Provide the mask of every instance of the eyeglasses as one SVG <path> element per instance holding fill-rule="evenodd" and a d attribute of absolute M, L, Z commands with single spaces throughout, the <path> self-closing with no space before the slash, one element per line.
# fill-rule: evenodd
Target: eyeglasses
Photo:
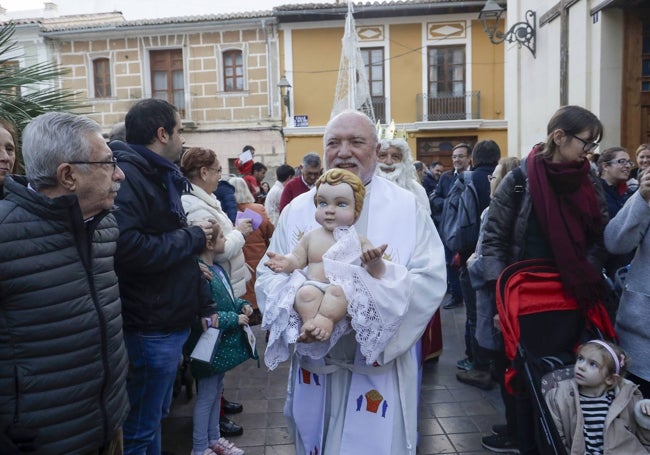
<path fill-rule="evenodd" d="M 207 169 L 213 170 L 219 173 L 223 172 L 222 171 L 222 167 L 216 168 L 210 167 Z"/>
<path fill-rule="evenodd" d="M 621 159 L 611 160 L 607 161 L 608 164 L 615 163 L 621 166 L 633 166 L 633 162 L 629 160 L 623 158 L 619 158 Z"/>
<path fill-rule="evenodd" d="M 592 151 L 593 150 L 599 146 L 599 144 L 595 142 L 589 142 L 579 137 L 572 134 L 568 134 L 572 137 L 580 141 L 583 145 L 583 151 L 588 152 Z"/>
<path fill-rule="evenodd" d="M 110 161 L 71 161 L 67 163 L 70 164 L 89 164 L 106 165 L 110 165 L 113 167 L 112 171 L 115 172 L 118 162 L 116 158 L 112 157 Z"/>

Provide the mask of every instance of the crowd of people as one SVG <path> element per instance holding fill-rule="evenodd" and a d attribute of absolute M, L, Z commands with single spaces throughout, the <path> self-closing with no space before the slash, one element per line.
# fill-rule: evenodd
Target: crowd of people
<path fill-rule="evenodd" d="M 513 360 L 506 355 L 496 303 L 496 281 L 509 265 L 529 259 L 547 259 L 557 268 L 564 293 L 586 312 L 605 302 L 618 338 L 581 340 L 571 377 L 546 394 L 547 406 L 568 453 L 650 453 L 650 387 L 649 286 L 644 274 L 650 267 L 650 145 L 641 143 L 633 157 L 621 146 L 595 153 L 605 131 L 596 115 L 579 106 L 562 106 L 547 123 L 547 137 L 521 158 L 506 157 L 494 140 L 450 146 L 451 170 L 445 171 L 442 161 L 416 162 L 406 139 L 384 135 L 364 113 L 343 111 L 328 122 L 323 137 L 323 154 L 307 152 L 298 167 L 278 165 L 272 186 L 266 181 L 267 165 L 255 159 L 255 147 L 246 144 L 235 162 L 236 175 L 228 177 L 215 151 L 202 147 L 186 148 L 179 111 L 165 100 L 147 99 L 136 102 L 106 142 L 99 124 L 83 116 L 53 112 L 34 118 L 21 133 L 8 119 L 0 120 L 0 285 L 0 453 L 161 454 L 161 421 L 170 411 L 173 386 L 181 362 L 188 364 L 198 388 L 193 417 L 192 455 L 240 455 L 244 452 L 226 438 L 243 434 L 243 428 L 224 414 L 241 411 L 242 405 L 224 399 L 224 374 L 249 359 L 259 359 L 250 325 L 260 325 L 269 338 L 264 360 L 271 369 L 287 359 L 291 364 L 285 411 L 298 453 L 416 454 L 421 366 L 443 352 L 440 310 L 465 306 L 465 356 L 457 361 L 457 381 L 484 389 L 500 387 L 506 423 L 494 422 L 494 434 L 482 438 L 484 448 L 499 453 L 537 454 L 532 404 L 505 378 Z M 473 247 L 456 251 L 437 233 L 458 183 L 469 178 L 476 195 L 475 215 L 481 229 Z M 213 328 L 222 331 L 209 360 L 197 360 L 194 350 Z M 610 285 L 625 268 L 625 284 L 619 296 Z M 372 439 L 355 436 L 372 430 Z"/>

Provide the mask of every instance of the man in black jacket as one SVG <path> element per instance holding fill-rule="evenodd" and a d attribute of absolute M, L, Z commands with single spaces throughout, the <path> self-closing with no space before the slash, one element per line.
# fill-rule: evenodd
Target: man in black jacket
<path fill-rule="evenodd" d="M 443 172 L 434 191 L 431 203 L 432 216 L 436 225 L 439 223 L 445 200 L 449 195 L 452 187 L 459 173 L 469 169 L 471 158 L 471 146 L 464 143 L 459 143 L 453 147 L 451 156 L 454 170 Z M 447 303 L 443 304 L 441 308 L 450 309 L 462 305 L 463 300 L 460 287 L 458 268 L 460 264 L 453 264 L 455 252 L 451 252 L 445 245 L 445 252 L 447 263 L 448 291 L 451 295 Z"/>
<path fill-rule="evenodd" d="M 184 344 L 189 334 L 190 326 L 197 316 L 210 316 L 216 326 L 216 315 L 210 315 L 211 296 L 207 281 L 202 278 L 197 259 L 212 231 L 211 223 L 204 221 L 189 227 L 179 197 L 189 184 L 175 164 L 180 155 L 184 141 L 180 115 L 172 105 L 163 100 L 147 99 L 138 102 L 130 109 L 125 118 L 127 144 L 117 141 L 109 144 L 127 177 L 116 200 L 119 209 L 116 213 L 120 234 L 115 261 L 122 296 L 125 339 L 129 357 L 129 379 L 127 388 L 132 409 L 124 425 L 124 454 L 161 453 L 161 419 L 168 413 L 171 402 L 173 384 Z"/>
<path fill-rule="evenodd" d="M 22 142 L 26 176 L 6 176 L 5 183 L 6 198 L 0 202 L 0 374 L 0 453 L 4 455 L 32 452 L 45 455 L 72 454 L 93 454 L 110 455 L 121 453 L 121 428 L 128 412 L 128 398 L 125 385 L 128 361 L 123 336 L 120 298 L 113 260 L 119 233 L 112 211 L 116 194 L 124 175 L 102 137 L 100 125 L 85 117 L 61 113 L 48 113 L 35 118 L 25 129 Z"/>

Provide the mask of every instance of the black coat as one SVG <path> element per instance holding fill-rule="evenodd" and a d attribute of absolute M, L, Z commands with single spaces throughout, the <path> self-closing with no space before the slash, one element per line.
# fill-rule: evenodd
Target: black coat
<path fill-rule="evenodd" d="M 115 263 L 120 285 L 125 330 L 157 331 L 168 332 L 189 329 L 197 314 L 209 315 L 212 302 L 208 283 L 202 276 L 197 262 L 198 256 L 205 246 L 205 235 L 199 226 L 190 227 L 171 212 L 168 191 L 164 186 L 163 171 L 122 142 L 114 141 L 109 144 L 126 177 L 122 183 L 116 199 L 117 210 L 115 214 L 120 231 Z"/>
<path fill-rule="evenodd" d="M 235 187 L 225 180 L 220 180 L 218 183 L 218 187 L 214 193 L 221 205 L 221 207 L 233 224 L 236 222 L 237 209 L 237 202 L 235 196 Z"/>
<path fill-rule="evenodd" d="M 70 195 L 51 199 L 27 188 L 25 179 L 6 177 L 5 184 L 6 197 L 0 205 L 0 454 L 12 453 L 5 438 L 7 427 L 17 417 L 21 426 L 37 431 L 40 448 L 35 454 L 77 454 L 95 451 L 113 437 L 124 421 L 128 411 L 128 398 L 125 387 L 128 360 L 123 340 L 121 309 L 116 275 L 112 266 L 119 232 L 114 216 L 106 211 L 84 224 L 76 196 Z"/>
<path fill-rule="evenodd" d="M 433 194 L 429 197 L 432 217 L 436 226 L 439 224 L 443 209 L 445 200 L 447 198 L 456 179 L 456 175 L 454 170 L 450 170 L 442 173 Z"/>

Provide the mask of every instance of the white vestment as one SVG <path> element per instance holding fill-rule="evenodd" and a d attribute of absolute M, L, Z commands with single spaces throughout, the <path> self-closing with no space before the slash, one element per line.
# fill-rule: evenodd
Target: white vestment
<path fill-rule="evenodd" d="M 393 336 L 378 356 L 374 367 L 366 365 L 354 333 L 344 334 L 321 361 L 294 353 L 293 357 L 285 412 L 294 431 L 296 454 L 309 454 L 320 430 L 320 454 L 329 455 L 347 454 L 365 455 L 364 450 L 352 441 L 375 438 L 378 426 L 358 418 L 369 406 L 373 408 L 372 417 L 384 419 L 392 430 L 383 435 L 389 443 L 365 452 L 373 455 L 390 454 L 415 454 L 418 399 L 418 360 L 414 347 L 446 292 L 446 272 L 443 246 L 428 214 L 422 210 L 417 210 L 414 195 L 377 175 L 367 189 L 362 215 L 355 226 L 375 246 L 388 244 L 385 256 L 389 261 L 406 267 L 411 283 L 408 301 L 383 302 L 406 310 Z M 314 218 L 313 189 L 296 198 L 283 210 L 268 250 L 286 255 L 291 252 L 304 233 L 318 226 Z M 256 292 L 259 306 L 264 314 L 269 297 L 283 290 L 289 281 L 288 275 L 275 273 L 263 265 L 269 258 L 263 257 L 257 270 Z M 321 386 L 324 392 L 321 404 L 293 398 L 302 396 L 296 386 L 303 383 L 310 386 Z M 372 394 L 356 394 L 365 382 L 379 385 L 369 392 L 384 390 L 378 403 Z M 304 429 L 306 419 L 311 426 L 320 426 L 307 435 Z M 302 444 L 305 439 L 310 439 L 308 449 Z M 379 406 L 364 405 L 366 399 Z"/>

